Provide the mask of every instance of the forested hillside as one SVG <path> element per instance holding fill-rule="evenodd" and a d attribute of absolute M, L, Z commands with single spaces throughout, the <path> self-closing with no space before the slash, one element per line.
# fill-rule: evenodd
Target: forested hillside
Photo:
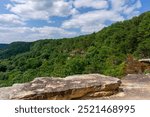
<path fill-rule="evenodd" d="M 9 44 L 6 48 L 0 49 L 0 86 L 6 86 L 11 85 L 15 83 L 27 82 L 32 80 L 36 77 L 53 76 L 59 76 L 63 77 L 68 75 L 88 73 L 99 73 L 112 76 L 123 76 L 124 72 L 125 62 L 128 54 L 132 55 L 136 58 L 150 58 L 150 12 L 146 12 L 138 17 L 134 17 L 133 19 L 121 22 L 116 23 L 96 33 L 92 34 L 69 39 L 60 39 L 54 40 L 50 39 L 42 40 L 30 43 L 20 42 Z"/>
<path fill-rule="evenodd" d="M 0 44 L 0 50 L 6 49 L 8 45 L 9 44 Z"/>
<path fill-rule="evenodd" d="M 30 47 L 32 43 L 26 42 L 16 42 L 12 43 L 8 45 L 4 44 L 0 45 L 0 47 L 2 51 L 0 53 L 0 59 L 6 59 L 11 57 L 12 56 L 16 56 L 14 55 L 20 54 L 26 52 L 30 50 Z"/>

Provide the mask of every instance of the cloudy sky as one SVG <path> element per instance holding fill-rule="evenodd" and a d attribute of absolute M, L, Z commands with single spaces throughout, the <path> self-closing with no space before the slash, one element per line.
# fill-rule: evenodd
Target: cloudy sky
<path fill-rule="evenodd" d="M 146 11 L 150 10 L 150 0 L 0 0 L 0 43 L 8 43 L 16 41 L 34 41 L 38 39 L 53 38 L 73 37 L 80 35 L 87 34 L 98 31 L 107 26 L 115 22 L 124 20 L 129 19 L 142 13 Z"/>

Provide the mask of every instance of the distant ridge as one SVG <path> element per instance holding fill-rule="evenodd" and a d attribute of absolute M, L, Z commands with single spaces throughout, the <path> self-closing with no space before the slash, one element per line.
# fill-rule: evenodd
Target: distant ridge
<path fill-rule="evenodd" d="M 8 46 L 8 44 L 0 44 L 0 49 L 6 49 Z"/>

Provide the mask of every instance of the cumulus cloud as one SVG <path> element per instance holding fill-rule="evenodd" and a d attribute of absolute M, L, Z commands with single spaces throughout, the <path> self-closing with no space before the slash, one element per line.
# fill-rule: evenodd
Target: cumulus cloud
<path fill-rule="evenodd" d="M 96 5 L 100 5 L 99 8 L 99 10 L 93 10 L 88 12 L 75 15 L 70 19 L 66 21 L 62 24 L 62 27 L 67 29 L 76 28 L 80 29 L 82 33 L 90 33 L 95 31 L 96 32 L 100 30 L 106 26 L 107 26 L 107 22 L 111 22 L 112 23 L 117 21 L 121 21 L 132 17 L 138 15 L 139 13 L 138 9 L 141 8 L 142 4 L 141 4 L 140 0 L 134 0 L 134 3 L 133 0 L 96 0 L 86 0 L 88 1 L 82 0 L 75 0 L 75 5 L 77 8 L 80 7 L 87 7 L 98 8 Z M 109 9 L 107 9 L 107 7 L 109 4 Z M 105 8 L 106 9 L 103 9 L 100 8 Z"/>
<path fill-rule="evenodd" d="M 69 20 L 64 22 L 62 25 L 63 28 L 80 28 L 83 33 L 87 33 L 97 31 L 101 29 L 107 25 L 104 24 L 108 21 L 114 22 L 116 21 L 120 21 L 124 20 L 123 16 L 121 16 L 121 15 L 117 13 L 112 11 L 102 10 L 95 10 L 97 11 L 93 11 L 86 13 L 77 15 L 73 17 L 71 17 L 73 18 Z"/>
<path fill-rule="evenodd" d="M 74 2 L 74 6 L 77 8 L 87 7 L 97 9 L 103 9 L 108 8 L 108 1 L 106 0 L 75 0 Z"/>
<path fill-rule="evenodd" d="M 112 5 L 110 6 L 112 6 L 112 10 L 123 14 L 127 16 L 127 18 L 130 18 L 139 14 L 139 13 L 138 9 L 142 7 L 141 1 L 139 0 L 118 0 L 116 3 L 116 0 L 110 0 Z"/>
<path fill-rule="evenodd" d="M 6 26 L 7 25 L 11 26 L 14 25 L 12 26 L 17 25 L 24 25 L 25 24 L 24 21 L 22 21 L 20 17 L 16 15 L 12 14 L 0 14 L 0 25 Z"/>
<path fill-rule="evenodd" d="M 50 18 L 48 17 L 58 16 L 63 17 L 76 13 L 76 11 L 72 6 L 71 2 L 67 2 L 66 0 L 10 0 L 15 3 L 12 5 L 13 4 L 8 4 L 7 7 L 10 11 L 27 20 L 30 19 L 38 19 L 47 20 Z"/>
<path fill-rule="evenodd" d="M 135 3 L 130 6 L 126 5 L 124 9 L 123 13 L 127 15 L 128 18 L 130 18 L 139 14 L 140 12 L 137 10 L 142 7 L 141 1 L 139 0 L 137 0 Z"/>

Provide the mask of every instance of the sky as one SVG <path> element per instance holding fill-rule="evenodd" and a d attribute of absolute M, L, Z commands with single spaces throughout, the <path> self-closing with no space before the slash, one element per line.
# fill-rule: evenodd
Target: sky
<path fill-rule="evenodd" d="M 0 0 L 0 43 L 10 43 L 16 41 L 33 41 L 41 39 L 51 39 L 66 38 L 93 33 L 98 31 L 118 21 L 121 21 L 129 19 L 142 13 L 150 10 L 150 0 Z"/>

